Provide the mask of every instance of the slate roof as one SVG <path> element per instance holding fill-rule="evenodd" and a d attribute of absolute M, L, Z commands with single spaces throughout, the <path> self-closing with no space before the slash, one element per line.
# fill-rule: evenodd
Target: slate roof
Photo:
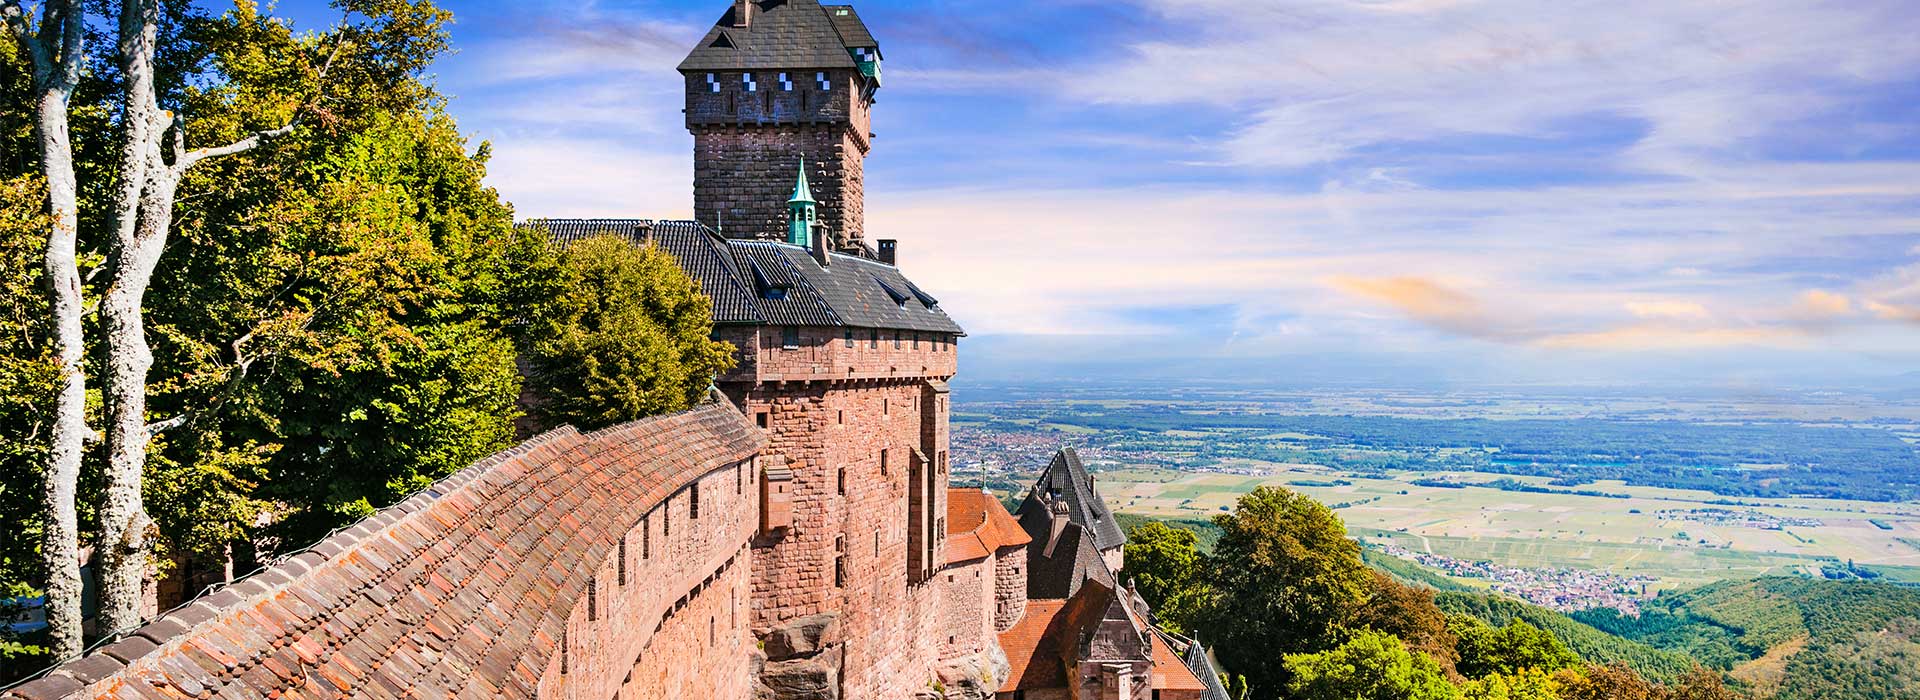
<path fill-rule="evenodd" d="M 853 255 L 830 253 L 831 265 L 822 267 L 805 248 L 780 242 L 726 238 L 697 222 L 636 219 L 533 219 L 520 226 L 545 226 L 556 241 L 565 244 L 601 233 L 616 233 L 638 242 L 642 237 L 635 229 L 652 226 L 647 238 L 670 251 L 712 300 L 715 324 L 842 326 L 965 335 L 965 331 L 939 308 L 938 301 L 905 277 L 897 267 Z"/>
<path fill-rule="evenodd" d="M 1072 447 L 1063 447 L 1055 455 L 1049 465 L 1037 480 L 1019 509 L 1023 522 L 1029 509 L 1035 509 L 1044 514 L 1046 506 L 1037 501 L 1036 494 L 1045 493 L 1066 499 L 1071 521 L 1092 531 L 1094 548 L 1105 551 L 1124 546 L 1126 539 L 1115 518 L 1095 489 L 1091 478 Z"/>
<path fill-rule="evenodd" d="M 1049 515 L 1043 509 L 1023 510 L 1019 522 L 1031 540 L 1027 548 L 1027 590 L 1029 599 L 1067 599 L 1077 593 L 1088 580 L 1098 581 L 1110 587 L 1115 586 L 1115 580 L 1084 528 L 1071 522 L 1066 525 L 1051 557 L 1046 554 L 1048 540 L 1051 535 Z"/>
<path fill-rule="evenodd" d="M 857 64 L 849 52 L 850 48 L 865 47 L 877 48 L 877 44 L 855 12 L 844 6 L 824 7 L 815 0 L 754 0 L 756 7 L 747 27 L 736 27 L 733 7 L 727 10 L 677 68 L 682 72 L 758 70 L 763 69 L 855 68 Z"/>
<path fill-rule="evenodd" d="M 1031 538 L 992 493 L 976 488 L 949 488 L 948 493 L 947 522 L 949 530 L 947 552 L 948 564 L 983 558 L 1002 548 L 1027 545 Z"/>
<path fill-rule="evenodd" d="M 1232 700 L 1222 683 L 1209 655 L 1206 650 L 1198 641 L 1160 632 L 1159 634 L 1172 640 L 1176 645 L 1184 643 L 1184 652 L 1181 658 L 1182 662 L 1204 687 L 1201 700 Z"/>
<path fill-rule="evenodd" d="M 467 697 L 536 697 L 535 685 L 554 654 L 569 613 L 589 588 L 589 580 L 639 516 L 701 475 L 750 458 L 767 445 L 765 436 L 725 400 L 584 435 L 563 427 L 476 464 L 294 556 L 159 618 L 131 635 L 0 695 L 0 700 L 42 700 L 46 698 Z"/>

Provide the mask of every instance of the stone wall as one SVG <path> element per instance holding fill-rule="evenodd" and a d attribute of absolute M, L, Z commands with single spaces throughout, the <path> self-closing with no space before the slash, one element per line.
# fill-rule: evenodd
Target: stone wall
<path fill-rule="evenodd" d="M 909 584 L 907 566 L 909 465 L 920 438 L 920 382 L 908 380 L 831 383 L 821 382 L 766 386 L 744 393 L 747 413 L 766 426 L 772 451 L 785 457 L 793 474 L 793 526 L 782 533 L 757 539 L 754 566 L 754 626 L 761 631 L 795 618 L 837 612 L 847 640 L 844 657 L 847 697 L 902 697 L 932 674 L 939 596 L 928 584 Z"/>
<path fill-rule="evenodd" d="M 822 91 L 813 71 L 791 73 L 793 90 L 783 90 L 776 71 L 753 73 L 755 90 L 747 91 L 740 72 L 687 74 L 687 126 L 695 139 L 694 218 L 730 237 L 784 239 L 787 221 L 786 203 L 792 193 L 800 157 L 806 157 L 811 188 L 818 205 L 818 219 L 844 247 L 846 240 L 864 234 L 864 158 L 870 147 L 870 101 L 862 92 L 863 80 L 852 70 L 827 71 L 830 88 Z M 707 82 L 709 74 L 721 85 L 715 93 Z"/>
<path fill-rule="evenodd" d="M 924 542 L 934 562 L 945 563 L 945 542 L 938 528 L 946 509 L 946 472 L 938 460 L 946 451 L 947 396 L 935 391 L 953 371 L 956 346 L 924 334 L 916 345 L 910 331 L 896 341 L 893 331 L 882 331 L 875 341 L 859 328 L 850 349 L 841 328 L 800 328 L 798 348 L 785 349 L 780 328 L 728 330 L 727 338 L 752 351 L 751 374 L 738 370 L 722 378 L 722 388 L 739 401 L 745 414 L 767 431 L 770 452 L 785 458 L 792 473 L 793 527 L 755 539 L 753 585 L 753 625 L 760 633 L 794 619 L 825 613 L 836 614 L 846 642 L 840 652 L 847 698 L 902 698 L 931 685 L 939 657 L 941 596 L 932 581 L 909 575 L 909 544 Z M 911 507 L 915 492 L 923 494 L 919 521 Z M 923 483 L 911 483 L 917 465 Z"/>
<path fill-rule="evenodd" d="M 957 370 L 958 339 L 952 335 L 876 329 L 802 326 L 795 328 L 799 342 L 792 348 L 787 347 L 781 326 L 734 326 L 718 329 L 716 336 L 735 345 L 738 365 L 719 379 L 721 383 L 782 382 L 843 382 L 851 380 L 886 380 L 953 377 Z"/>
<path fill-rule="evenodd" d="M 489 458 L 262 572 L 161 617 L 132 634 L 5 694 L 5 699 L 209 697 L 608 697 L 626 685 L 665 692 L 694 687 L 700 697 L 746 698 L 746 653 L 699 654 L 699 646 L 667 650 L 704 636 L 707 650 L 751 649 L 743 613 L 733 613 L 746 587 L 745 545 L 755 523 L 750 463 L 767 442 L 732 406 L 721 403 L 584 435 L 564 428 Z M 672 670 L 691 657 L 710 669 L 695 677 Z M 701 518 L 686 520 L 693 488 L 701 493 Z M 659 530 L 648 536 L 640 521 L 656 517 Z M 635 553 L 635 538 L 658 551 Z M 737 666 L 741 682 L 725 678 Z"/>
<path fill-rule="evenodd" d="M 940 611 L 939 650 L 942 659 L 952 659 L 980 653 L 986 650 L 989 644 L 997 644 L 992 627 L 991 608 L 995 589 L 993 556 L 962 562 L 951 563 L 936 577 L 944 600 Z"/>
<path fill-rule="evenodd" d="M 1025 615 L 1027 582 L 1026 573 L 1026 551 L 1024 547 L 1004 547 L 999 550 L 994 558 L 996 567 L 993 624 L 995 632 L 1003 632 L 1011 628 Z"/>

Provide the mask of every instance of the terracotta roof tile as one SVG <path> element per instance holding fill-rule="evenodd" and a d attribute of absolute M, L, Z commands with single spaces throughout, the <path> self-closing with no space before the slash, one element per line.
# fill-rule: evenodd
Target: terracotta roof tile
<path fill-rule="evenodd" d="M 1032 600 L 1027 603 L 1025 615 L 1011 628 L 999 635 L 1000 644 L 1008 659 L 1010 666 L 1008 677 L 998 691 L 1004 693 L 1027 689 L 1056 688 L 1065 686 L 1064 666 L 1057 645 L 1047 633 L 1067 600 Z"/>
<path fill-rule="evenodd" d="M 1004 547 L 1020 546 L 1029 543 L 1031 538 L 992 493 L 972 488 L 953 488 L 948 490 L 947 520 L 949 529 L 947 561 L 953 563 L 983 558 Z"/>
<path fill-rule="evenodd" d="M 730 405 L 718 403 L 585 435 L 569 428 L 549 433 L 484 461 L 314 546 L 311 550 L 150 623 L 128 638 L 60 667 L 42 679 L 6 691 L 3 697 L 188 698 L 474 696 L 529 695 L 595 563 L 613 552 L 620 531 L 606 514 L 650 509 L 692 479 L 739 462 L 764 449 L 766 438 Z"/>

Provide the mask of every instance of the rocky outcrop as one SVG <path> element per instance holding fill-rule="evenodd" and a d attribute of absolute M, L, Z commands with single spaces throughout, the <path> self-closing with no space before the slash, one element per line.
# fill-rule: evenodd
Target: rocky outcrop
<path fill-rule="evenodd" d="M 842 657 L 838 613 L 824 613 L 790 621 L 762 635 L 762 647 L 753 660 L 756 678 L 755 700 L 839 700 Z"/>
<path fill-rule="evenodd" d="M 995 692 L 1011 671 L 1007 657 L 998 644 L 992 644 L 982 653 L 947 661 L 937 669 L 940 693 L 938 697 L 944 700 L 987 700 L 994 697 Z"/>

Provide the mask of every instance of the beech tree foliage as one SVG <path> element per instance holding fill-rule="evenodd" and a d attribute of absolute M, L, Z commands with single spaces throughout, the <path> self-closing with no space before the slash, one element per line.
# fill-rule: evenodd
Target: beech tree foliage
<path fill-rule="evenodd" d="M 159 576 L 179 576 L 306 543 L 511 444 L 517 438 L 522 360 L 534 351 L 531 319 L 581 304 L 559 297 L 569 283 L 600 279 L 572 270 L 541 232 L 514 228 L 512 209 L 483 183 L 490 149 L 466 141 L 422 71 L 447 50 L 448 13 L 426 0 L 338 0 L 339 21 L 307 31 L 245 0 L 217 14 L 187 2 L 40 3 L 42 15 L 13 0 L 0 0 L 7 29 L 0 56 L 0 313 L 0 509 L 21 537 L 0 538 L 0 596 L 47 593 L 56 628 L 71 634 L 0 642 L 0 680 L 78 649 L 78 550 L 93 546 L 102 583 L 102 631 L 138 623 L 141 588 Z M 610 419 L 683 407 L 704 389 L 729 352 L 711 340 L 706 300 L 664 253 L 629 250 L 639 263 L 607 278 L 641 280 L 637 294 L 603 301 L 596 316 L 622 321 L 599 329 L 598 347 L 671 350 L 655 359 L 638 350 L 598 374 L 603 384 L 644 389 L 596 394 L 621 406 L 600 412 Z M 72 196 L 49 184 L 51 142 L 70 146 Z M 72 313 L 61 312 L 55 283 L 62 268 L 74 273 Z M 70 353 L 59 328 L 90 313 Z M 56 406 L 78 407 L 64 443 Z M 75 444 L 72 467 L 50 455 Z M 61 257 L 61 232 L 72 233 L 71 255 Z M 82 8 L 96 12 L 83 25 L 68 23 Z M 76 65 L 66 92 L 57 69 Z M 68 27 L 90 27 L 69 42 Z"/>
<path fill-rule="evenodd" d="M 562 251 L 556 271 L 556 293 L 530 308 L 531 384 L 535 394 L 533 410 L 545 425 L 571 424 L 583 428 L 596 428 L 644 417 L 683 410 L 701 398 L 716 374 L 734 366 L 733 347 L 712 339 L 711 301 L 666 251 L 652 245 L 638 247 L 618 235 L 602 235 L 575 242 Z"/>

